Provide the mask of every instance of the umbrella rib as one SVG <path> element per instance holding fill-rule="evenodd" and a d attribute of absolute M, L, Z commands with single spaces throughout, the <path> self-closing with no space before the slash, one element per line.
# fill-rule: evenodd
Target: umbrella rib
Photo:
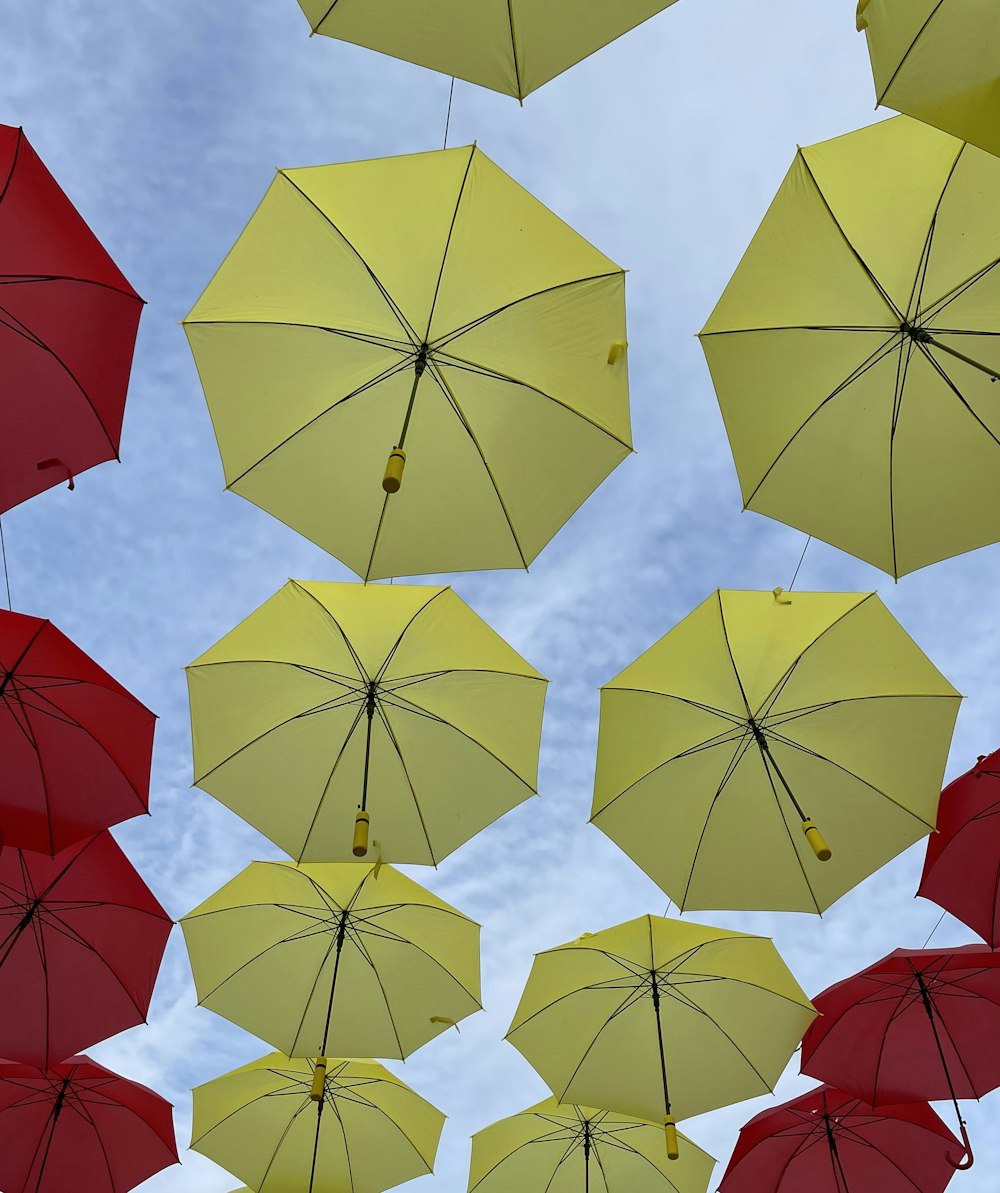
<path fill-rule="evenodd" d="M 257 745 L 272 734 L 285 728 L 299 720 L 350 706 L 354 701 L 348 697 L 341 697 L 339 701 L 329 701 L 300 711 L 270 727 L 241 745 L 230 754 L 220 760 L 206 771 L 195 777 L 194 784 L 200 786 L 202 782 L 245 751 Z M 346 747 L 365 710 L 364 704 L 359 702 L 354 721 L 341 749 L 341 754 Z"/>
<path fill-rule="evenodd" d="M 803 151 L 799 148 L 798 155 L 816 191 L 832 221 L 847 247 L 891 312 L 901 325 L 904 321 L 903 316 L 861 255 L 850 240 L 821 188 Z"/>
<path fill-rule="evenodd" d="M 507 0 L 508 17 L 512 56 L 515 73 L 515 79 L 517 90 L 517 97 L 523 106 L 524 93 L 521 78 L 517 44 L 515 32 L 512 0 Z"/>
<path fill-rule="evenodd" d="M 367 345 L 401 353 L 406 356 L 406 364 L 413 360 L 413 347 L 410 342 L 323 324 L 317 324 L 295 321 L 268 319 L 240 318 L 238 319 L 207 319 L 183 320 L 183 326 L 213 327 L 270 327 L 316 331 L 356 341 Z"/>
<path fill-rule="evenodd" d="M 426 344 L 430 337 L 430 331 L 447 261 L 458 216 L 460 207 L 476 150 L 475 143 L 470 150 L 468 159 L 458 191 L 454 210 L 451 221 L 442 256 L 442 260 L 430 306 L 425 334 L 422 341 Z"/>
<path fill-rule="evenodd" d="M 92 1115 L 81 1097 L 77 1095 L 76 1099 L 67 1096 L 66 1103 L 82 1117 L 92 1129 L 97 1141 L 106 1170 L 110 1189 L 114 1190 L 116 1186 L 114 1173 L 103 1137 Z M 41 1178 L 41 1171 L 39 1177 L 39 1185 Z"/>
<path fill-rule="evenodd" d="M 557 283 L 508 302 L 437 338 L 430 345 L 432 351 L 436 356 L 446 347 L 469 332 L 477 329 L 484 323 L 525 303 L 567 288 L 591 282 L 604 280 L 624 276 L 621 268 L 608 272 Z"/>
<path fill-rule="evenodd" d="M 899 331 L 899 327 L 892 325 L 827 325 L 807 324 L 805 325 L 776 325 L 747 328 L 724 328 L 713 331 L 702 331 L 698 333 L 698 339 L 719 336 L 734 336 L 767 332 L 802 331 L 867 333 L 881 333 L 895 336 Z"/>
<path fill-rule="evenodd" d="M 827 405 L 843 393 L 869 371 L 884 360 L 901 342 L 899 330 L 890 333 L 890 338 L 877 348 L 825 397 L 793 432 L 762 476 L 745 502 L 745 509 L 749 506 L 767 479 L 797 438 Z"/>
<path fill-rule="evenodd" d="M 286 170 L 278 170 L 279 174 L 321 217 L 333 229 L 343 242 L 354 254 L 380 293 L 407 336 L 411 339 L 414 349 L 420 347 L 415 331 L 403 314 L 401 309 L 391 296 L 388 291 L 358 250 L 326 212 L 304 191 L 294 181 Z"/>
<path fill-rule="evenodd" d="M 97 287 L 136 301 L 144 307 L 145 301 L 130 287 L 126 290 L 110 283 L 91 278 L 78 277 L 70 275 L 42 274 L 2 274 L 0 278 L 0 286 L 11 286 L 55 282 L 68 282 Z"/>
<path fill-rule="evenodd" d="M 365 707 L 361 704 L 348 733 L 335 758 L 315 808 L 301 846 L 298 859 L 300 863 L 308 849 L 310 840 L 314 831 L 328 794 L 336 772 L 346 752 L 347 748 L 365 713 Z"/>
<path fill-rule="evenodd" d="M 400 1059 L 404 1059 L 404 1051 L 392 1010 L 389 1003 L 388 995 L 376 966 L 359 933 L 355 944 L 361 956 L 369 966 L 379 990 L 388 1020 L 393 1033 Z"/>
<path fill-rule="evenodd" d="M 370 683 L 372 678 L 369 674 L 361 659 L 340 623 L 333 613 L 307 588 L 297 581 L 293 580 L 291 582 L 298 591 L 309 597 L 334 625 L 339 633 L 356 667 L 363 682 L 366 686 Z"/>
<path fill-rule="evenodd" d="M 46 814 L 46 830 L 50 854 L 54 856 L 55 852 L 48 783 L 41 752 L 22 699 L 17 689 L 13 687 L 12 694 L 20 707 L 24 723 L 22 727 L 34 751 L 41 782 Z"/>
<path fill-rule="evenodd" d="M 332 2 L 321 18 L 319 20 L 315 27 L 312 28 L 312 32 L 315 33 L 319 32 L 322 26 L 332 13 L 339 0 L 332 0 Z"/>
<path fill-rule="evenodd" d="M 443 362 L 439 356 L 435 360 L 435 364 L 439 369 L 446 365 L 451 368 L 507 383 L 528 391 L 547 400 L 606 436 L 630 452 L 634 450 L 631 444 L 583 412 L 549 393 L 526 381 L 458 357 L 445 355 Z"/>
<path fill-rule="evenodd" d="M 71 368 L 45 340 L 0 304 L 0 312 L 18 326 L 8 325 L 13 332 L 22 336 L 52 358 L 73 384 L 88 406 L 113 453 L 115 460 L 119 459 L 118 448 L 113 439 L 87 390 Z"/>
<path fill-rule="evenodd" d="M 23 129 L 19 127 L 17 131 L 17 136 L 8 172 L 0 189 L 0 203 L 2 203 L 6 196 L 13 179 L 14 173 L 18 164 L 22 144 L 25 139 Z"/>
<path fill-rule="evenodd" d="M 713 706 L 668 692 L 658 691 L 651 689 L 628 687 L 608 684 L 600 690 L 604 691 L 613 692 L 621 691 L 676 700 L 691 707 L 710 713 L 730 722 L 735 726 L 746 728 L 746 720 L 725 710 L 719 709 Z"/>
<path fill-rule="evenodd" d="M 742 680 L 735 662 L 726 622 L 721 590 L 717 590 L 715 595 L 718 606 L 719 615 L 723 638 L 733 673 L 741 694 L 748 720 L 752 720 L 753 716 Z"/>
<path fill-rule="evenodd" d="M 877 100 L 878 106 L 882 104 L 884 99 L 906 62 L 909 56 L 945 1 L 939 0 L 924 22 L 913 41 L 904 53 L 882 92 L 878 96 Z"/>
<path fill-rule="evenodd" d="M 528 564 L 517 533 L 496 479 L 486 459 L 485 454 L 471 426 L 466 418 L 448 381 L 442 374 L 436 363 L 432 363 L 430 372 L 435 382 L 439 385 L 460 423 L 465 430 L 477 452 L 497 499 L 523 566 L 527 571 Z"/>
<path fill-rule="evenodd" d="M 420 954 L 457 986 L 473 1001 L 478 1009 L 483 1009 L 481 1001 L 448 969 L 446 965 L 414 941 L 390 930 L 380 932 L 366 931 L 363 926 L 351 925 L 357 936 L 357 945 L 367 956 L 367 952 L 362 942 L 365 935 L 384 943 L 402 944 Z M 453 911 L 448 913 L 460 919 L 466 918 L 460 913 Z M 364 917 L 358 917 L 362 925 L 365 923 Z M 444 909 L 434 909 L 440 911 Z"/>
<path fill-rule="evenodd" d="M 923 325 L 927 327 L 932 319 L 936 319 L 954 302 L 995 269 L 1000 262 L 1000 258 L 994 260 L 957 285 L 950 291 L 930 305 L 922 314 Z M 935 331 L 959 335 L 994 336 L 1000 333 L 988 330 L 984 331 L 965 329 L 947 329 L 935 327 Z"/>
<path fill-rule="evenodd" d="M 933 241 L 939 215 L 947 190 L 954 176 L 966 145 L 962 141 L 943 185 L 931 218 L 925 243 L 915 276 L 908 311 L 912 311 L 914 319 L 919 312 L 929 267 Z"/>
<path fill-rule="evenodd" d="M 392 660 L 406 635 L 419 617 L 423 614 L 432 603 L 449 590 L 445 586 L 434 591 L 423 604 L 410 616 L 387 653 L 385 658 L 375 674 L 374 678 L 376 682 L 381 682 Z"/>
<path fill-rule="evenodd" d="M 735 773 L 754 740 L 753 735 L 746 735 L 741 739 L 728 764 L 707 812 L 697 844 L 693 853 L 682 897 L 679 906 L 683 910 L 687 900 L 700 854 L 707 832 L 709 822 L 725 787 Z"/>
<path fill-rule="evenodd" d="M 226 489 L 232 489 L 263 463 L 341 405 L 363 394 L 383 382 L 401 374 L 405 371 L 411 361 L 403 360 L 387 368 L 352 391 L 337 399 L 328 406 L 311 417 L 306 422 L 273 446 L 251 465 L 227 483 Z"/>
<path fill-rule="evenodd" d="M 975 411 L 955 383 L 937 360 L 929 351 L 927 345 L 918 342 L 918 347 L 948 387 L 959 400 L 962 405 L 996 445 L 1000 447 L 1000 440 L 997 436 Z"/>
<path fill-rule="evenodd" d="M 430 837 L 422 808 L 396 736 L 389 722 L 388 717 L 380 702 L 376 702 L 376 710 L 397 758 L 404 777 L 418 818 L 428 853 L 435 868 L 438 861 Z"/>
<path fill-rule="evenodd" d="M 817 914 L 821 916 L 822 911 L 799 852 L 795 845 L 795 840 L 782 807 L 780 798 L 763 749 L 758 751 L 761 763 L 773 795 L 774 801 L 790 847 L 799 869 L 801 876 Z"/>

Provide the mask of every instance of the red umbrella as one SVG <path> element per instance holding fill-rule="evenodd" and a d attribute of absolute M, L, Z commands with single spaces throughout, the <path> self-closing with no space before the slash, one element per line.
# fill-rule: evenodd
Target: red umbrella
<path fill-rule="evenodd" d="M 142 302 L 31 147 L 21 129 L 0 125 L 0 358 L 0 513 L 56 484 L 104 461 L 117 458 L 127 386 Z"/>
<path fill-rule="evenodd" d="M 110 835 L 106 831 L 51 858 L 42 854 L 6 848 L 0 856 L 0 1054 L 14 1061 L 46 1067 L 144 1020 L 172 922 Z"/>
<path fill-rule="evenodd" d="M 827 989 L 812 1001 L 820 1013 L 802 1040 L 801 1071 L 855 1095 L 876 1107 L 915 1101 L 950 1099 L 955 1106 L 968 1156 L 958 1167 L 971 1167 L 972 1153 L 957 1100 L 980 1097 L 1000 1085 L 1000 954 L 979 944 L 941 950 L 897 950 L 862 972 Z"/>
<path fill-rule="evenodd" d="M 981 756 L 976 766 L 949 784 L 942 794 L 937 817 L 937 832 L 929 838 L 921 882 L 918 893 L 953 914 L 994 947 L 1000 947 L 1000 750 L 988 756 Z"/>
<path fill-rule="evenodd" d="M 718 1193 L 778 1193 L 782 1190 L 802 1189 L 814 1193 L 860 1193 L 867 1189 L 882 1193 L 942 1193 L 953 1175 L 957 1163 L 950 1157 L 961 1153 L 962 1144 L 925 1102 L 874 1110 L 853 1096 L 824 1085 L 780 1106 L 760 1112 L 743 1127 Z"/>
<path fill-rule="evenodd" d="M 6 1193 L 125 1193 L 157 1172 L 178 1161 L 170 1104 L 145 1086 L 126 1080 L 82 1055 L 46 1070 L 0 1060 L 0 1187 Z"/>
<path fill-rule="evenodd" d="M 18 613 L 0 612 L 0 829 L 2 844 L 53 854 L 86 837 L 147 810 L 154 715 L 48 621 Z"/>

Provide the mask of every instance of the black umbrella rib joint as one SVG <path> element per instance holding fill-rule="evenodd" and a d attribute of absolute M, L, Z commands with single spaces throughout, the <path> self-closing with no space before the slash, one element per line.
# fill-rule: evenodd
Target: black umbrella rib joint
<path fill-rule="evenodd" d="M 401 432 L 397 443 L 389 454 L 384 473 L 382 487 L 385 493 L 390 495 L 398 492 L 401 486 L 406 459 L 404 445 L 420 381 L 426 369 L 428 361 L 429 345 L 425 342 L 419 346 L 414 363 L 414 378 Z"/>
<path fill-rule="evenodd" d="M 914 974 L 919 990 L 921 1001 L 929 1020 L 934 1040 L 956 1114 L 966 1154 L 961 1160 L 956 1161 L 950 1155 L 946 1157 L 951 1165 L 958 1170 L 966 1170 L 972 1167 L 974 1159 L 966 1123 L 962 1115 L 946 1059 L 935 1019 L 934 1008 L 923 974 L 915 969 Z"/>
<path fill-rule="evenodd" d="M 765 732 L 752 716 L 749 721 L 749 726 L 760 750 L 765 769 L 774 773 L 790 800 L 801 822 L 803 832 L 817 859 L 822 862 L 830 860 L 832 851 L 816 824 L 803 810 L 773 756 Z"/>
<path fill-rule="evenodd" d="M 667 1074 L 660 1007 L 660 996 L 658 978 L 655 969 L 651 973 L 651 994 L 656 1019 L 661 1075 L 662 1080 L 665 1112 L 663 1119 L 668 1159 L 675 1160 L 679 1157 L 679 1147 L 675 1116 L 672 1113 Z"/>
<path fill-rule="evenodd" d="M 367 685 L 366 706 L 367 725 L 361 803 L 356 816 L 352 854 L 357 857 L 363 857 L 368 853 L 370 816 L 367 810 L 367 803 L 373 721 L 377 705 L 377 680 L 369 680 Z"/>

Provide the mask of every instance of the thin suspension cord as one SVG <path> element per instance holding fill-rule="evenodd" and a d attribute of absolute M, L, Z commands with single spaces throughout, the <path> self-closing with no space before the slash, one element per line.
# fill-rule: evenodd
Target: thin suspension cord
<path fill-rule="evenodd" d="M 931 939 L 935 934 L 943 922 L 947 912 L 942 912 L 942 913 L 921 947 L 923 948 L 927 948 Z"/>
<path fill-rule="evenodd" d="M 450 124 L 455 86 L 455 77 L 453 76 L 451 80 L 446 120 L 443 143 L 443 149 L 447 150 Z"/>
<path fill-rule="evenodd" d="M 2 560 L 6 590 L 7 606 L 8 610 L 12 610 L 12 605 L 10 585 L 6 550 L 2 522 L 0 518 L 0 554 L 2 554 Z"/>
<path fill-rule="evenodd" d="M 812 541 L 812 536 L 809 536 L 803 549 L 790 584 L 789 585 L 787 591 L 792 592 L 807 551 Z"/>

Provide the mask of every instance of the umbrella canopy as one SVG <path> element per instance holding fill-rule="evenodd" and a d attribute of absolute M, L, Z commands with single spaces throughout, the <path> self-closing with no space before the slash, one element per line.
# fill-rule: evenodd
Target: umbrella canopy
<path fill-rule="evenodd" d="M 527 1058 L 560 1101 L 600 1107 L 667 1124 L 668 1152 L 678 1152 L 670 1136 L 674 1119 L 692 1116 L 772 1090 L 815 1012 L 770 940 L 711 927 L 646 916 L 538 954 L 506 1038 Z"/>
<path fill-rule="evenodd" d="M 46 619 L 0 610 L 0 832 L 5 845 L 53 854 L 111 825 L 146 812 L 155 716 Z"/>
<path fill-rule="evenodd" d="M 364 578 L 527 566 L 580 504 L 630 451 L 623 271 L 545 208 L 474 147 L 324 167 L 280 171 L 257 211 L 184 323 L 216 431 L 228 486 L 318 543 Z"/>
<path fill-rule="evenodd" d="M 854 1094 L 875 1107 L 915 1101 L 949 1099 L 953 1102 L 967 1147 L 968 1141 L 957 1100 L 980 1097 L 1000 1085 L 1000 955 L 982 944 L 942 950 L 896 950 L 872 966 L 824 991 L 814 1000 L 820 1015 L 802 1042 L 801 1071 Z"/>
<path fill-rule="evenodd" d="M 719 1193 L 777 1193 L 781 1190 L 800 1189 L 815 1193 L 861 1193 L 869 1189 L 881 1193 L 943 1193 L 955 1171 L 955 1161 L 962 1156 L 963 1146 L 928 1105 L 917 1103 L 874 1110 L 855 1097 L 823 1085 L 780 1106 L 762 1111 L 744 1126 L 719 1188 Z"/>
<path fill-rule="evenodd" d="M 924 124 L 901 117 L 799 151 L 771 207 L 701 335 L 736 463 L 745 507 L 768 515 L 862 558 L 895 577 L 1000 539 L 1000 411 L 994 379 L 1000 376 L 1000 321 L 996 313 L 1000 235 L 993 213 L 1000 202 L 1000 160 Z"/>
<path fill-rule="evenodd" d="M 7 1193 L 64 1193 L 75 1189 L 91 1193 L 125 1193 L 178 1160 L 170 1104 L 146 1087 L 125 1079 L 84 1056 L 75 1056 L 46 1070 L 0 1060 L 0 1187 Z"/>
<path fill-rule="evenodd" d="M 529 1190 L 543 1190 L 550 1193 L 705 1193 L 716 1161 L 679 1132 L 683 1148 L 678 1162 L 669 1163 L 665 1155 L 662 1125 L 599 1109 L 561 1104 L 552 1097 L 516 1115 L 502 1120 L 473 1135 L 468 1193 L 524 1193 Z"/>
<path fill-rule="evenodd" d="M 299 860 L 330 861 L 365 855 L 371 824 L 373 853 L 389 861 L 434 864 L 536 790 L 540 733 L 546 681 L 448 588 L 291 582 L 188 668 L 196 782 Z"/>
<path fill-rule="evenodd" d="M 194 1089 L 192 1148 L 219 1163 L 261 1193 L 377 1193 L 431 1172 L 445 1116 L 381 1066 L 370 1060 L 296 1060 L 274 1053 Z"/>
<path fill-rule="evenodd" d="M 480 1007 L 479 925 L 389 866 L 346 863 L 295 866 L 289 863 L 255 862 L 181 921 L 200 1003 L 295 1057 L 359 1054 L 402 1059 Z"/>
<path fill-rule="evenodd" d="M 994 154 L 1000 154 L 1000 32 L 992 6 L 979 0 L 858 0 L 857 28 L 866 33 L 878 103 L 916 118 Z"/>
<path fill-rule="evenodd" d="M 820 911 L 933 828 L 940 787 L 960 698 L 874 594 L 746 592 L 726 590 L 714 594 L 602 689 L 600 736 L 592 820 L 630 855 L 683 909 L 698 908 Z"/>
<path fill-rule="evenodd" d="M 4 363 L 0 384 L 0 513 L 57 484 L 102 462 L 117 458 L 129 375 L 142 302 L 37 155 L 21 129 L 0 124 L 0 352 Z"/>
<path fill-rule="evenodd" d="M 522 100 L 526 95 L 670 5 L 676 0 L 617 0 L 613 6 L 597 0 L 490 0 L 471 6 L 464 0 L 437 0 L 417 6 L 397 0 L 384 0 L 363 4 L 339 4 L 334 0 L 298 0 L 312 31 L 379 51 L 469 81 Z"/>
<path fill-rule="evenodd" d="M 970 927 L 994 948 L 1000 947 L 1000 754 L 1000 750 L 980 758 L 976 765 L 945 788 L 939 806 L 936 833 L 929 838 L 918 894 L 938 904 Z"/>
<path fill-rule="evenodd" d="M 144 1020 L 172 922 L 109 834 L 105 832 L 63 851 L 55 857 L 7 848 L 0 855 L 0 1056 L 44 1068 Z"/>

